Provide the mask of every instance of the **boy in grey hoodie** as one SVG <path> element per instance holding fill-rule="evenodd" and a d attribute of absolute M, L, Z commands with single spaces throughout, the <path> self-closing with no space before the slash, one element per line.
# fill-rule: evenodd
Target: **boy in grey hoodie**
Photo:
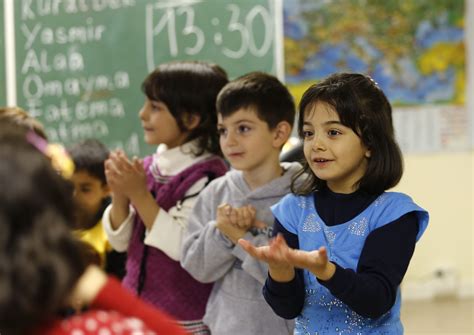
<path fill-rule="evenodd" d="M 280 163 L 279 158 L 282 147 L 290 136 L 295 114 L 294 101 L 286 88 L 276 77 L 255 71 L 236 79 L 225 86 L 217 97 L 218 127 L 221 148 L 232 169 L 225 176 L 215 179 L 200 194 L 189 220 L 183 243 L 181 265 L 197 280 L 206 283 L 215 282 L 207 305 L 204 320 L 213 335 L 254 334 L 288 335 L 293 333 L 294 320 L 286 320 L 277 316 L 265 301 L 261 292 L 267 275 L 267 265 L 252 258 L 237 243 L 238 238 L 243 238 L 258 246 L 267 244 L 271 234 L 274 219 L 269 208 L 290 192 L 291 177 L 302 167 L 299 163 Z"/>

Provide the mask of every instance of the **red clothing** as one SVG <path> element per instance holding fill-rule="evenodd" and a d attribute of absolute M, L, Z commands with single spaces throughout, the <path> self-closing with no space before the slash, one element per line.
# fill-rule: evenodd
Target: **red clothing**
<path fill-rule="evenodd" d="M 116 279 L 109 277 L 107 282 L 90 306 L 88 311 L 66 319 L 55 320 L 35 330 L 30 334 L 53 335 L 81 334 L 85 335 L 126 334 L 153 334 L 176 335 L 186 335 L 185 331 L 180 328 L 174 320 L 164 313 L 147 303 L 141 300 L 122 287 Z"/>

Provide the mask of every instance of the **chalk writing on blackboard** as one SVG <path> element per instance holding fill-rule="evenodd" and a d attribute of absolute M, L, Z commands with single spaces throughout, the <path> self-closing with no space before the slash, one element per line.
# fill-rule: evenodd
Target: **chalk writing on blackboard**
<path fill-rule="evenodd" d="M 144 144 L 138 114 L 144 99 L 139 87 L 144 77 L 161 63 L 176 60 L 202 60 L 215 62 L 225 68 L 231 77 L 255 70 L 275 73 L 275 15 L 272 0 L 153 0 L 24 0 L 15 2 L 16 67 L 18 103 L 45 124 L 49 139 L 67 145 L 89 137 L 97 138 L 113 148 L 118 147 L 124 148 L 129 154 L 141 155 L 151 148 Z"/>

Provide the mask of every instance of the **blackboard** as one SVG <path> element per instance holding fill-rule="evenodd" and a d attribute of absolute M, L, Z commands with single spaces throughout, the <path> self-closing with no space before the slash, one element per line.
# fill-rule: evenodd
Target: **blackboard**
<path fill-rule="evenodd" d="M 5 24 L 4 15 L 4 1 L 0 0 L 0 106 L 6 106 L 6 63 L 5 64 L 6 58 L 6 54 L 4 35 Z"/>
<path fill-rule="evenodd" d="M 123 147 L 129 154 L 142 155 L 155 149 L 144 144 L 138 114 L 144 98 L 140 90 L 141 83 L 145 76 L 160 63 L 173 60 L 198 60 L 213 61 L 225 68 L 231 78 L 256 69 L 276 74 L 278 49 L 276 41 L 277 26 L 275 0 L 154 0 L 78 0 L 62 1 L 22 0 L 14 1 L 15 19 L 17 102 L 45 124 L 49 139 L 68 145 L 88 137 L 98 138 L 112 148 Z"/>

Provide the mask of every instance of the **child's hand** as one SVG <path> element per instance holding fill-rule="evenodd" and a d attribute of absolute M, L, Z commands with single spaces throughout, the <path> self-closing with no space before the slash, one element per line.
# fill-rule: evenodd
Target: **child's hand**
<path fill-rule="evenodd" d="M 335 265 L 328 260 L 327 251 L 325 247 L 321 247 L 317 250 L 314 250 L 309 252 L 295 249 L 290 249 L 287 256 L 288 261 L 296 267 L 301 268 L 307 269 L 315 275 L 319 279 L 325 281 L 330 279 L 334 275 L 335 269 Z"/>
<path fill-rule="evenodd" d="M 283 282 L 291 281 L 295 275 L 294 266 L 288 259 L 288 253 L 294 249 L 289 248 L 281 234 L 278 234 L 277 237 L 271 240 L 268 246 L 255 247 L 248 241 L 241 239 L 238 242 L 245 251 L 247 252 L 253 257 L 261 261 L 268 263 L 270 276 L 276 281 Z"/>
<path fill-rule="evenodd" d="M 123 186 L 120 182 L 120 178 L 121 172 L 118 163 L 120 159 L 119 157 L 126 157 L 125 153 L 121 150 L 116 150 L 109 153 L 109 158 L 105 161 L 104 166 L 107 183 L 114 196 L 125 196 L 122 191 L 122 186 Z"/>
<path fill-rule="evenodd" d="M 244 211 L 234 208 L 228 204 L 224 203 L 217 208 L 216 227 L 219 231 L 230 239 L 233 243 L 237 243 L 238 239 L 243 237 L 247 231 L 247 225 L 251 225 L 250 218 L 250 211 L 248 210 Z"/>
<path fill-rule="evenodd" d="M 224 213 L 227 217 L 229 219 L 230 223 L 239 228 L 247 230 L 252 227 L 255 220 L 256 211 L 254 207 L 250 205 L 245 206 L 238 208 L 233 207 L 228 204 L 221 204 L 218 209 L 218 215 Z"/>
<path fill-rule="evenodd" d="M 83 307 L 88 305 L 95 299 L 97 295 L 106 283 L 107 279 L 107 275 L 96 265 L 90 265 L 85 271 L 79 279 L 73 288 L 71 293 L 67 299 L 66 304 L 72 307 L 78 311 L 80 311 Z"/>
<path fill-rule="evenodd" d="M 269 271 L 272 278 L 277 281 L 290 281 L 294 275 L 289 278 L 290 273 L 287 267 L 296 268 L 300 268 L 307 269 L 312 272 L 315 276 L 321 280 L 328 280 L 334 275 L 335 269 L 335 265 L 328 260 L 326 248 L 322 247 L 311 252 L 290 248 L 280 233 L 276 238 L 271 241 L 269 246 L 255 247 L 247 241 L 241 239 L 238 242 L 250 255 L 269 264 Z"/>
<path fill-rule="evenodd" d="M 110 187 L 113 192 L 123 194 L 129 198 L 133 203 L 133 199 L 145 192 L 148 192 L 146 184 L 146 174 L 141 161 L 135 157 L 130 161 L 123 151 L 116 151 L 111 153 L 109 158 L 106 162 L 106 171 L 107 181 L 111 183 Z"/>
<path fill-rule="evenodd" d="M 107 184 L 109 187 L 112 193 L 117 194 L 119 194 L 119 185 L 117 185 L 117 181 L 115 177 L 118 173 L 113 160 L 113 159 L 110 157 L 116 153 L 112 152 L 111 152 L 108 159 L 104 161 L 104 170 L 106 178 Z"/>

